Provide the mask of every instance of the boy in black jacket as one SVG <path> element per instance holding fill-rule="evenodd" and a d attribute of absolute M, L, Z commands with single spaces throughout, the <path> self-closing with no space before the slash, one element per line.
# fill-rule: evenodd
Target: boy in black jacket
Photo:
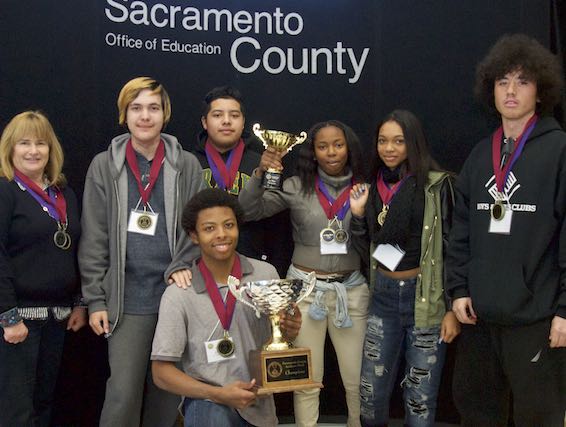
<path fill-rule="evenodd" d="M 463 168 L 457 183 L 456 203 L 448 255 L 448 292 L 453 299 L 453 310 L 464 325 L 459 344 L 454 379 L 454 398 L 465 426 L 507 426 L 510 395 L 512 395 L 515 426 L 561 426 L 564 419 L 565 402 L 566 316 L 566 135 L 552 117 L 546 116 L 559 101 L 563 82 L 558 60 L 538 42 L 524 35 L 511 35 L 500 38 L 477 68 L 476 96 L 501 117 L 501 128 L 474 147 Z"/>
<path fill-rule="evenodd" d="M 206 188 L 220 188 L 236 197 L 249 180 L 252 173 L 259 163 L 264 148 L 259 140 L 245 131 L 245 105 L 240 91 L 230 86 L 222 86 L 211 89 L 204 97 L 202 108 L 201 124 L 203 129 L 199 134 L 196 142 L 189 150 L 199 159 L 202 169 Z M 247 223 L 241 226 L 238 251 L 245 256 L 266 261 L 274 265 L 281 276 L 285 276 L 291 257 L 292 247 L 288 210 L 271 218 Z M 165 273 L 170 282 L 175 282 L 181 286 L 190 284 L 190 273 L 184 261 L 176 258 Z"/>

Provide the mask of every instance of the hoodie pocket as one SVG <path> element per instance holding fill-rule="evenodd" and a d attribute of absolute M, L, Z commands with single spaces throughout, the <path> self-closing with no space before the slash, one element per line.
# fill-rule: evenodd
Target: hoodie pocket
<path fill-rule="evenodd" d="M 506 262 L 501 265 L 489 260 L 481 259 L 476 259 L 471 262 L 468 277 L 470 295 L 477 315 L 483 320 L 506 324 L 519 322 L 528 317 L 534 303 L 533 294 L 526 286 L 521 263 L 510 261 Z"/>

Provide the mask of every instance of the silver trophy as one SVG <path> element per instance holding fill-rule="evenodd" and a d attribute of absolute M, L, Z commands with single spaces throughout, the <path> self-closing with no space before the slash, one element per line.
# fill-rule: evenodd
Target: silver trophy
<path fill-rule="evenodd" d="M 313 383 L 310 350 L 306 348 L 290 348 L 288 343 L 283 339 L 279 325 L 279 313 L 285 309 L 292 311 L 291 303 L 298 303 L 308 296 L 313 290 L 316 284 L 316 274 L 311 271 L 305 281 L 298 279 L 287 279 L 267 280 L 243 283 L 233 276 L 229 276 L 228 283 L 230 291 L 240 302 L 254 310 L 258 319 L 262 313 L 269 316 L 272 327 L 272 340 L 261 350 L 254 350 L 250 352 L 249 364 L 251 373 L 259 387 L 258 394 L 268 394 L 316 387 L 321 388 L 322 383 Z"/>
<path fill-rule="evenodd" d="M 283 279 L 267 280 L 243 283 L 233 276 L 228 276 L 228 285 L 231 292 L 236 298 L 239 301 L 255 310 L 258 319 L 261 313 L 269 315 L 272 327 L 272 339 L 270 343 L 264 347 L 264 350 L 270 351 L 277 350 L 287 350 L 289 347 L 288 343 L 283 340 L 279 324 L 279 312 L 284 309 L 289 309 L 292 302 L 298 303 L 308 296 L 312 291 L 316 284 L 316 276 L 314 272 L 310 272 L 305 283 L 300 279 Z"/>

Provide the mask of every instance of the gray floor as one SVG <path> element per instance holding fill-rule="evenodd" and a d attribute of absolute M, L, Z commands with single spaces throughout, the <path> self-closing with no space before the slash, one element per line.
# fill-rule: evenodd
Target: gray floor
<path fill-rule="evenodd" d="M 346 417 L 333 417 L 323 416 L 318 425 L 320 427 L 346 427 Z M 294 421 L 292 417 L 279 417 L 280 423 L 281 421 L 280 427 L 291 427 L 295 426 Z M 394 419 L 389 421 L 389 427 L 403 427 L 403 420 L 399 419 Z M 435 423 L 435 427 L 457 427 L 457 424 Z"/>

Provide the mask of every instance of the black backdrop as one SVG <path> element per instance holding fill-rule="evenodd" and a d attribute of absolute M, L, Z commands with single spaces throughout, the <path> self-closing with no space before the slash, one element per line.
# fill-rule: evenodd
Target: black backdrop
<path fill-rule="evenodd" d="M 457 171 L 473 145 L 492 125 L 472 98 L 474 67 L 493 42 L 505 32 L 526 32 L 548 46 L 555 45 L 552 28 L 554 4 L 548 0 L 481 0 L 462 2 L 447 0 L 347 0 L 271 1 L 169 0 L 136 2 L 127 0 L 0 0 L 0 124 L 4 125 L 13 115 L 27 108 L 40 108 L 48 114 L 67 153 L 65 170 L 73 187 L 81 193 L 85 171 L 94 154 L 106 148 L 112 136 L 118 134 L 116 99 L 120 88 L 128 79 L 141 75 L 151 75 L 163 82 L 172 97 L 173 117 L 167 131 L 177 136 L 185 147 L 189 147 L 199 129 L 200 103 L 205 92 L 214 85 L 231 84 L 240 88 L 246 98 L 248 129 L 256 120 L 270 128 L 300 131 L 321 120 L 336 118 L 352 125 L 369 149 L 376 121 L 391 109 L 400 107 L 413 110 L 423 121 L 435 156 L 444 166 Z M 262 65 L 253 73 L 238 73 L 229 57 L 233 42 L 244 37 L 254 40 L 262 46 L 258 51 L 249 43 L 242 43 L 237 51 L 237 62 L 248 68 L 269 49 L 292 50 L 296 67 L 301 63 L 302 49 L 316 48 L 336 49 L 338 44 L 351 49 L 359 62 L 363 49 L 369 49 L 359 80 L 353 83 L 349 54 L 332 54 L 332 74 L 326 74 L 325 60 L 320 56 L 318 74 L 268 73 Z M 230 27 L 224 14 L 217 32 L 213 14 L 208 30 L 187 30 L 182 26 L 183 11 L 177 12 L 173 28 L 131 23 L 129 18 L 138 19 L 143 5 L 149 11 L 156 5 L 190 7 L 204 15 L 205 9 L 228 10 L 234 18 L 238 12 L 265 12 L 274 18 L 273 34 L 268 34 L 264 19 L 258 32 L 241 33 Z M 109 46 L 105 41 L 109 33 L 142 40 L 165 39 L 194 44 L 204 43 L 221 48 L 221 54 L 175 53 L 153 50 Z M 297 28 L 297 15 L 302 19 L 302 30 L 298 35 L 276 34 L 277 7 L 293 31 Z M 276 67 L 280 61 L 277 51 L 269 55 L 271 67 Z M 167 16 L 159 7 L 155 16 L 161 26 Z M 127 22 L 112 22 L 105 10 L 115 19 L 124 17 L 126 8 L 129 13 Z M 338 55 L 342 57 L 343 74 L 339 73 Z"/>
<path fill-rule="evenodd" d="M 358 133 L 371 156 L 374 127 L 381 116 L 395 108 L 409 108 L 422 119 L 434 155 L 443 166 L 457 172 L 474 144 L 494 126 L 494 122 L 479 109 L 472 96 L 475 65 L 497 38 L 505 33 L 525 32 L 558 52 L 561 46 L 560 20 L 565 18 L 563 4 L 557 0 L 486 0 L 464 1 L 442 0 L 290 0 L 284 1 L 236 0 L 162 0 L 158 1 L 102 0 L 0 0 L 0 126 L 23 109 L 42 109 L 50 118 L 66 152 L 65 174 L 80 196 L 88 163 L 96 153 L 106 148 L 111 138 L 118 133 L 116 97 L 124 82 L 139 75 L 152 75 L 164 84 L 172 97 L 173 115 L 167 131 L 177 136 L 186 149 L 191 146 L 200 127 L 200 102 L 205 92 L 215 85 L 230 84 L 240 88 L 246 98 L 248 130 L 255 121 L 271 128 L 300 132 L 316 122 L 334 117 L 351 125 Z M 95 414 L 102 386 L 88 381 L 88 374 L 70 365 L 69 370 L 85 376 L 86 385 L 76 390 L 91 393 L 89 402 L 66 409 L 70 412 L 82 410 Z M 214 54 L 166 52 L 161 45 L 164 39 L 190 45 L 207 44 Z M 307 73 L 291 74 L 285 65 L 280 73 L 275 71 L 289 48 L 296 68 L 306 53 Z M 106 369 L 100 352 L 85 353 L 84 348 L 73 355 L 101 370 Z M 312 49 L 328 49 L 330 61 L 318 56 L 316 74 L 312 69 Z M 246 19 L 253 19 L 255 12 L 265 13 L 257 30 L 247 31 Z M 122 39 L 140 39 L 141 49 L 116 46 Z M 350 54 L 361 64 L 359 76 L 354 72 Z M 259 67 L 253 72 L 240 72 L 236 67 L 250 68 L 259 60 Z M 170 6 L 180 8 L 171 21 Z M 217 29 L 214 12 L 222 11 Z M 208 20 L 202 17 L 211 8 L 213 15 Z M 265 15 L 274 21 L 270 32 Z M 156 49 L 144 45 L 156 39 Z M 260 63 L 263 55 L 269 56 L 267 64 Z M 231 58 L 231 48 L 241 43 Z M 330 413 L 338 407 L 324 405 Z M 86 339 L 88 345 L 102 345 Z M 201 20 L 189 19 L 200 13 Z M 449 395 L 445 385 L 441 395 Z M 156 14 L 152 24 L 151 10 Z"/>

